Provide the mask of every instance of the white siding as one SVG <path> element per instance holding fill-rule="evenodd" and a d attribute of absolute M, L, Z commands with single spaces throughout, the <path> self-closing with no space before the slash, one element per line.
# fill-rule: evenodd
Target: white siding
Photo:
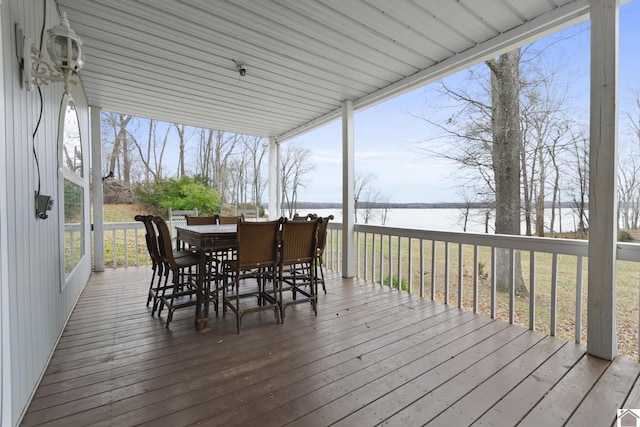
<path fill-rule="evenodd" d="M 38 187 L 38 177 L 31 136 L 38 121 L 40 106 L 38 91 L 28 92 L 22 87 L 15 49 L 14 24 L 18 24 L 38 46 L 43 14 L 43 3 L 47 5 L 45 30 L 59 23 L 55 2 L 47 0 L 3 0 L 0 4 L 2 8 L 2 72 L 4 120 L 0 172 L 0 263 L 2 323 L 2 425 L 16 425 L 36 388 L 74 304 L 90 274 L 89 193 L 85 190 L 86 241 L 86 255 L 62 292 L 59 235 L 60 217 L 57 207 L 59 202 L 57 159 L 58 120 L 64 89 L 61 83 L 42 86 L 43 114 L 34 142 L 40 168 L 41 193 L 53 196 L 56 205 L 46 220 L 36 220 L 34 194 Z M 80 86 L 69 89 L 77 107 L 85 161 L 85 177 L 89 177 L 89 119 L 86 99 Z"/>

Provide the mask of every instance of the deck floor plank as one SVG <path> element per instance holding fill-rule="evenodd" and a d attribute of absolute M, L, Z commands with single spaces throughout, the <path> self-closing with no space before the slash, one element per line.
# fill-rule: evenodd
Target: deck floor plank
<path fill-rule="evenodd" d="M 327 279 L 328 294 L 321 293 L 317 317 L 307 304 L 289 307 L 284 324 L 277 325 L 271 311 L 244 317 L 240 335 L 236 333 L 233 316 L 216 316 L 212 307 L 208 333 L 194 330 L 193 309 L 177 310 L 169 329 L 164 328 L 165 315 L 150 317 L 151 307 L 145 307 L 151 269 L 144 267 L 94 273 L 75 307 L 21 425 L 167 426 L 198 425 L 324 426 L 334 423 L 345 425 L 372 425 L 382 422 L 389 425 L 484 425 L 553 425 L 599 420 L 611 423 L 616 413 L 597 413 L 597 406 L 640 405 L 640 363 L 620 358 L 611 363 L 585 355 L 586 348 L 522 328 L 357 279 L 345 279 L 329 272 Z"/>
<path fill-rule="evenodd" d="M 617 417 L 617 409 L 622 408 L 630 389 L 635 382 L 640 372 L 640 364 L 634 361 L 622 358 L 618 358 L 611 362 L 610 368 L 606 370 L 589 392 L 576 411 L 568 421 L 567 425 L 579 426 L 592 425 L 612 425 Z"/>
<path fill-rule="evenodd" d="M 564 425 L 578 407 L 584 398 L 608 367 L 610 362 L 585 354 L 578 362 L 545 396 L 522 421 L 519 425 L 523 427 L 529 426 L 533 427 L 543 425 Z"/>
<path fill-rule="evenodd" d="M 536 370 L 567 342 L 563 340 L 547 336 L 497 373 L 454 403 L 449 405 L 447 409 L 439 414 L 426 425 L 470 425 L 497 403 L 503 396 L 494 392 L 498 390 L 512 390 Z"/>

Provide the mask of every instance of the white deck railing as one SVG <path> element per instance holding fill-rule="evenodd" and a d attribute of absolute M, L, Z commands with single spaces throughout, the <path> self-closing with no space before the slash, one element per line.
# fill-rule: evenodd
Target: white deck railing
<path fill-rule="evenodd" d="M 421 230 L 355 224 L 355 270 L 358 277 L 371 281 L 385 284 L 397 289 L 498 318 L 550 334 L 570 338 L 570 333 L 577 344 L 583 342 L 586 336 L 586 306 L 587 298 L 586 279 L 588 255 L 588 242 L 584 240 L 545 238 Z M 506 249 L 513 261 L 519 252 L 524 282 L 529 292 L 529 297 L 515 297 L 515 271 L 511 262 L 509 292 L 498 292 L 496 288 L 497 249 Z M 617 263 L 633 263 L 618 269 L 618 275 L 633 275 L 632 281 L 638 303 L 637 285 L 640 279 L 640 243 L 617 243 Z M 330 223 L 325 254 L 328 268 L 338 272 L 341 268 L 341 223 Z M 635 335 L 630 353 L 640 353 L 639 329 L 640 315 L 636 315 L 629 326 Z M 630 323 L 628 315 L 623 322 Z M 563 315 L 558 317 L 559 309 Z"/>
<path fill-rule="evenodd" d="M 586 278 L 589 242 L 581 240 L 529 237 L 422 230 L 356 224 L 355 272 L 357 276 L 366 280 L 385 284 L 393 288 L 491 316 L 547 333 L 568 338 L 572 335 L 575 342 L 582 343 L 586 336 L 586 314 L 584 309 L 587 299 Z M 145 238 L 144 225 L 138 222 L 124 223 L 105 223 L 105 268 L 118 268 L 150 264 Z M 516 297 L 512 279 L 509 292 L 498 292 L 494 273 L 497 260 L 497 249 L 507 249 L 512 260 L 519 251 L 524 281 L 530 297 Z M 328 269 L 339 272 L 341 268 L 341 223 L 330 222 L 325 253 L 325 263 Z M 631 265 L 619 270 L 618 274 L 634 274 L 636 285 L 640 279 L 640 243 L 617 243 L 617 260 Z M 634 353 L 640 353 L 640 341 L 638 337 L 640 318 L 638 313 L 633 321 Z M 511 278 L 516 273 L 512 267 Z"/>

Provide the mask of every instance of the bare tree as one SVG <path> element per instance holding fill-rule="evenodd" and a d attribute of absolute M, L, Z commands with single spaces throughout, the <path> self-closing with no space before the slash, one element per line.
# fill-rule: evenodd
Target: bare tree
<path fill-rule="evenodd" d="M 578 219 L 578 223 L 575 230 L 585 239 L 589 221 L 587 213 L 589 178 L 589 142 L 586 132 L 574 134 L 571 141 L 572 153 L 574 157 L 574 168 L 572 168 L 572 178 L 571 189 L 573 193 L 573 207 L 575 215 Z"/>
<path fill-rule="evenodd" d="M 624 116 L 627 126 L 627 130 L 624 135 L 624 139 L 621 138 L 619 160 L 618 189 L 619 206 L 618 210 L 619 222 L 624 229 L 637 229 L 640 225 L 640 163 L 637 159 L 640 154 L 640 90 L 633 88 L 630 92 L 633 97 L 630 108 L 624 112 Z"/>
<path fill-rule="evenodd" d="M 131 142 L 134 144 L 138 151 L 139 159 L 144 166 L 144 179 L 147 183 L 151 181 L 151 176 L 153 176 L 153 181 L 156 182 L 162 177 L 162 161 L 166 146 L 170 128 L 168 125 L 166 128 L 165 134 L 160 146 L 160 153 L 157 152 L 158 148 L 157 134 L 156 136 L 158 122 L 156 120 L 150 119 L 146 146 L 146 150 L 134 137 Z"/>
<path fill-rule="evenodd" d="M 496 209 L 495 232 L 499 234 L 520 235 L 520 154 L 522 147 L 522 132 L 520 124 L 520 50 L 516 49 L 486 62 L 491 72 L 492 126 L 492 155 L 495 186 L 495 205 Z M 511 284 L 511 263 L 515 262 L 514 269 L 515 281 L 514 285 L 516 295 L 527 296 L 528 292 L 523 282 L 519 250 L 515 255 L 515 260 L 510 257 L 509 250 L 498 249 L 497 254 L 498 258 L 496 276 L 497 288 L 504 292 L 509 291 Z"/>
<path fill-rule="evenodd" d="M 198 141 L 197 154 L 195 161 L 195 173 L 200 175 L 205 185 L 211 185 L 213 172 L 213 147 L 214 131 L 211 129 L 200 128 L 198 133 L 199 139 Z"/>
<path fill-rule="evenodd" d="M 176 123 L 172 123 L 178 132 L 179 151 L 178 160 L 178 164 L 177 177 L 180 178 L 186 176 L 185 161 L 185 154 L 187 141 L 189 137 L 186 133 L 187 128 L 186 125 Z"/>
<path fill-rule="evenodd" d="M 354 222 L 358 223 L 358 209 L 361 203 L 366 201 L 364 196 L 372 191 L 372 185 L 376 178 L 375 174 L 368 171 L 359 172 L 359 171 L 355 173 L 354 180 Z"/>
<path fill-rule="evenodd" d="M 108 160 L 109 167 L 107 173 L 113 171 L 115 177 L 123 182 L 128 187 L 131 183 L 131 173 L 132 161 L 130 155 L 130 142 L 133 137 L 131 133 L 127 130 L 127 126 L 132 122 L 133 116 L 123 114 L 111 113 L 104 113 L 102 118 L 103 134 L 107 134 L 111 133 L 113 135 L 111 153 Z M 107 141 L 111 139 L 107 137 L 102 140 Z"/>
<path fill-rule="evenodd" d="M 285 149 L 282 151 L 280 176 L 281 184 L 281 205 L 280 207 L 281 215 L 291 217 L 297 209 L 297 204 L 298 190 L 305 187 L 307 183 L 307 176 L 316 166 L 310 162 L 311 153 L 310 149 L 299 145 L 287 144 Z"/>
<path fill-rule="evenodd" d="M 263 165 L 266 155 L 268 152 L 268 146 L 265 142 L 264 138 L 252 136 L 243 136 L 241 140 L 250 160 L 250 202 L 256 206 L 261 206 L 262 195 L 266 187 L 267 181 L 263 177 Z"/>
<path fill-rule="evenodd" d="M 230 193 L 232 186 L 233 174 L 229 173 L 229 166 L 230 160 L 235 153 L 235 149 L 240 140 L 240 136 L 235 133 L 228 133 L 218 130 L 213 130 L 213 185 L 218 191 L 221 198 L 221 203 L 230 202 L 232 197 Z"/>

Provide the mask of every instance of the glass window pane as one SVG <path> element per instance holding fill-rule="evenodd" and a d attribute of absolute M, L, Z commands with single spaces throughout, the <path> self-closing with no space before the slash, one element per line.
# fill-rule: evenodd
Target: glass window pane
<path fill-rule="evenodd" d="M 84 219 L 83 215 L 84 207 L 84 196 L 82 187 L 64 178 L 64 256 L 65 274 L 70 273 L 79 262 L 85 252 L 84 241 Z"/>
<path fill-rule="evenodd" d="M 74 101 L 69 101 L 67 105 L 64 118 L 63 141 L 62 149 L 63 147 L 63 167 L 72 171 L 81 176 L 83 176 L 82 160 L 82 149 L 78 119 Z"/>

